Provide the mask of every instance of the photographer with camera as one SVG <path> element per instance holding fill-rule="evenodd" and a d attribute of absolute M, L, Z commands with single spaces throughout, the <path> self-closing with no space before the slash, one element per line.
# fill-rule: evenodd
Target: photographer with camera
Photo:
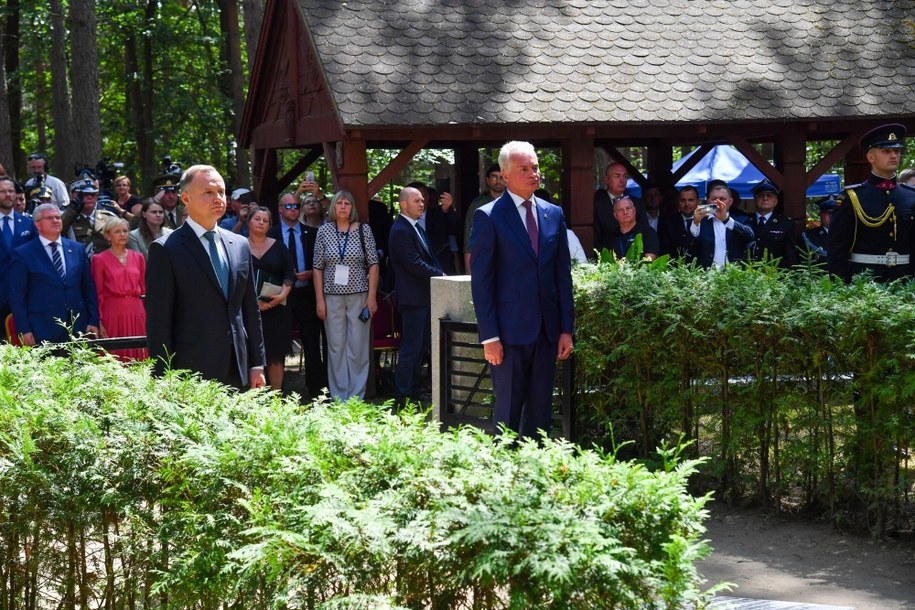
<path fill-rule="evenodd" d="M 752 228 L 731 216 L 730 211 L 733 201 L 729 188 L 724 183 L 711 187 L 708 196 L 708 203 L 699 205 L 696 209 L 690 231 L 694 239 L 692 247 L 692 256 L 697 260 L 699 265 L 707 268 L 713 266 L 720 268 L 729 263 L 733 263 L 745 259 L 748 248 L 755 238 Z"/>
<path fill-rule="evenodd" d="M 27 171 L 32 177 L 25 183 L 24 187 L 27 192 L 46 184 L 51 190 L 52 194 L 52 202 L 62 210 L 70 204 L 70 200 L 66 186 L 63 181 L 49 173 L 49 163 L 46 155 L 37 152 L 30 154 L 27 158 Z"/>

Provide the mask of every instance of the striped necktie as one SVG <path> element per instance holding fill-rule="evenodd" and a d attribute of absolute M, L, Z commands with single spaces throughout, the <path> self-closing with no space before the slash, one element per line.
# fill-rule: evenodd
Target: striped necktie
<path fill-rule="evenodd" d="M 61 278 L 65 280 L 66 279 L 66 275 L 60 253 L 58 249 L 59 244 L 55 241 L 51 241 L 49 245 L 51 246 L 52 252 L 52 260 L 53 264 Z"/>

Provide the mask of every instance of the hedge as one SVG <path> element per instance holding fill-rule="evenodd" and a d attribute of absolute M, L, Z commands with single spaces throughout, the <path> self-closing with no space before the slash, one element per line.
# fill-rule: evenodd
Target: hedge
<path fill-rule="evenodd" d="M 664 450 L 658 470 L 617 460 L 612 453 L 580 449 L 566 442 L 523 443 L 516 447 L 469 428 L 442 433 L 420 413 L 391 414 L 387 409 L 358 402 L 306 405 L 265 392 L 236 394 L 212 383 L 177 374 L 155 380 L 145 363 L 128 367 L 77 348 L 68 358 L 54 357 L 44 350 L 0 346 L 0 608 L 277 608 L 368 609 L 553 608 L 557 609 L 702 607 L 709 597 L 693 564 L 710 550 L 703 538 L 706 496 L 691 497 L 685 486 L 700 462 L 679 459 L 679 449 Z"/>
<path fill-rule="evenodd" d="M 580 442 L 609 445 L 609 429 L 620 439 L 635 440 L 632 455 L 650 460 L 657 443 L 682 438 L 694 441 L 692 455 L 710 458 L 703 470 L 707 484 L 732 501 L 755 501 L 770 507 L 824 511 L 839 523 L 862 516 L 877 535 L 891 529 L 909 529 L 913 477 L 911 455 L 915 445 L 913 397 L 915 390 L 915 283 L 878 284 L 862 276 L 846 286 L 812 265 L 785 271 L 770 263 L 729 266 L 719 271 L 667 264 L 665 260 L 649 265 L 607 260 L 576 267 L 576 383 Z"/>

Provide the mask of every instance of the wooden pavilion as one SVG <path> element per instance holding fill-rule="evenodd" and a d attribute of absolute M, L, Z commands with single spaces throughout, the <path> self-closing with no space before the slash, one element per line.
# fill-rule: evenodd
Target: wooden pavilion
<path fill-rule="evenodd" d="M 423 148 L 451 148 L 455 151 L 457 183 L 453 187 L 457 202 L 467 202 L 479 191 L 478 151 L 517 138 L 561 150 L 564 205 L 571 224 L 588 250 L 592 241 L 592 195 L 596 181 L 595 148 L 626 164 L 637 181 L 645 180 L 617 148 L 646 146 L 648 172 L 659 184 L 673 184 L 693 165 L 688 163 L 671 173 L 674 146 L 732 144 L 784 191 L 785 213 L 803 222 L 806 187 L 838 162 L 845 162 L 847 180 L 858 180 L 867 169 L 856 142 L 862 133 L 880 123 L 898 121 L 915 133 L 915 0 L 529 0 L 525 2 L 474 0 L 268 0 L 239 141 L 255 150 L 256 190 L 262 201 L 270 201 L 323 154 L 336 187 L 353 191 L 365 215 L 368 201 Z M 366 149 L 393 148 L 401 151 L 379 175 L 368 176 Z M 806 167 L 806 144 L 824 139 L 839 142 L 812 167 Z M 278 176 L 277 150 L 298 148 L 306 153 L 292 169 Z M 774 164 L 757 151 L 756 143 L 772 144 Z"/>

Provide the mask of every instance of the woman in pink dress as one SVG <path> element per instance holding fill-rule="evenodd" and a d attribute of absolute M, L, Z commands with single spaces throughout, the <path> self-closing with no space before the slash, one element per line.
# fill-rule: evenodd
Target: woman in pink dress
<path fill-rule="evenodd" d="M 91 268 L 97 291 L 100 317 L 100 333 L 103 338 L 142 336 L 146 335 L 146 315 L 141 296 L 145 294 L 145 258 L 140 254 L 127 248 L 129 231 L 127 222 L 119 218 L 110 221 L 102 231 L 112 247 L 91 257 Z M 111 350 L 120 360 L 146 359 L 149 355 L 144 347 L 124 350 Z"/>

